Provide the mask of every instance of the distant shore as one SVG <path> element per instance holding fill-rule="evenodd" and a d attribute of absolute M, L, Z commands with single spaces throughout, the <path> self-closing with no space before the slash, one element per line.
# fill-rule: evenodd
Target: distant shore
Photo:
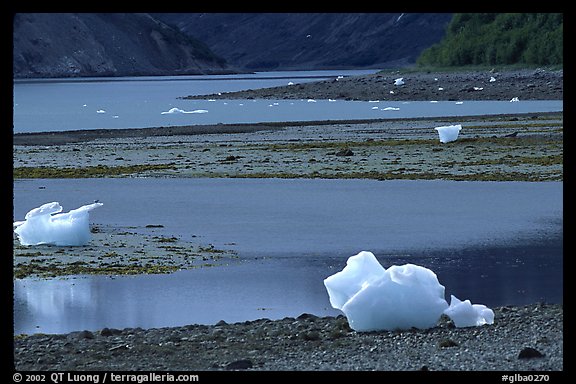
<path fill-rule="evenodd" d="M 346 77 L 336 79 L 277 87 L 206 95 L 182 97 L 186 99 L 201 99 L 205 98 L 224 99 L 337 99 L 367 101 L 373 100 L 388 101 L 444 101 L 491 100 L 511 101 L 514 97 L 520 100 L 563 100 L 563 70 L 554 71 L 543 69 L 522 69 L 520 70 L 493 70 L 479 71 L 465 70 L 450 72 L 383 71 L 375 74 Z M 402 78 L 403 85 L 395 85 L 395 80 Z"/>

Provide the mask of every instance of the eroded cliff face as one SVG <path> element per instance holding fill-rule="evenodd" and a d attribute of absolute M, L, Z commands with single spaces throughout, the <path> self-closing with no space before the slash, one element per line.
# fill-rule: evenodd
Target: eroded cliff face
<path fill-rule="evenodd" d="M 224 59 L 215 55 L 206 45 L 157 19 L 148 14 L 120 13 L 23 13 L 14 15 L 13 24 L 13 74 L 14 78 L 37 77 L 113 76 L 194 74 L 215 73 L 225 73 L 230 71 Z"/>
<path fill-rule="evenodd" d="M 229 64 L 247 70 L 305 70 L 339 68 L 390 68 L 413 64 L 422 51 L 441 40 L 452 15 L 443 13 L 223 13 L 175 13 L 152 15 L 177 27 L 187 34 L 204 42 L 217 54 L 225 58 Z"/>

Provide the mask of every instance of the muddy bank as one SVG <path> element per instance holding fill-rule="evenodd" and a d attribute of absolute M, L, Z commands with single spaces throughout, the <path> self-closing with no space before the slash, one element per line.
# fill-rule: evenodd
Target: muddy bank
<path fill-rule="evenodd" d="M 13 277 L 18 279 L 30 277 L 41 278 L 52 278 L 58 276 L 90 274 L 111 275 L 124 275 L 170 273 L 178 270 L 222 266 L 237 259 L 235 252 L 230 250 L 218 249 L 211 244 L 183 240 L 177 237 L 156 232 L 164 226 L 160 224 L 151 224 L 144 227 L 116 227 L 99 225 L 91 227 L 92 237 L 88 245 L 78 247 L 45 245 L 27 246 L 20 245 L 16 235 L 14 238 L 13 250 L 14 264 Z"/>
<path fill-rule="evenodd" d="M 130 131 L 133 137 L 126 137 L 111 129 L 108 138 L 100 137 L 88 142 L 76 142 L 47 146 L 43 139 L 29 145 L 14 145 L 14 178 L 123 177 L 230 177 L 332 178 L 407 179 L 495 180 L 542 181 L 563 179 L 563 113 L 536 113 L 528 115 L 485 116 L 368 121 L 290 123 L 283 124 L 248 126 L 249 131 L 230 134 L 215 127 L 215 132 L 189 135 L 150 135 L 147 129 Z M 462 128 L 457 141 L 444 144 L 440 143 L 435 127 L 461 123 Z M 38 137 L 30 135 L 31 144 Z"/>

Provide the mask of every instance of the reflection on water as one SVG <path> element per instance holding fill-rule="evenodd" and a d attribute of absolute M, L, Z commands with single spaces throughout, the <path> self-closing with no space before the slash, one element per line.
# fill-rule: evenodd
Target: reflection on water
<path fill-rule="evenodd" d="M 76 330 L 89 329 L 139 327 L 145 328 L 175 326 L 190 324 L 214 324 L 220 320 L 235 322 L 264 318 L 279 319 L 287 316 L 295 317 L 303 313 L 311 313 L 322 316 L 335 315 L 341 313 L 331 308 L 322 279 L 344 268 L 346 259 L 329 256 L 310 255 L 309 257 L 250 260 L 227 266 L 178 272 L 171 275 L 116 277 L 93 276 L 44 281 L 28 279 L 15 281 L 15 333 L 64 333 Z M 527 304 L 537 302 L 562 303 L 562 246 L 559 240 L 550 244 L 508 248 L 472 249 L 457 252 L 439 251 L 425 254 L 377 255 L 385 267 L 395 264 L 415 263 L 432 269 L 445 287 L 446 300 L 452 295 L 490 306 Z"/>
<path fill-rule="evenodd" d="M 85 329 L 174 326 L 195 323 L 213 324 L 221 319 L 232 322 L 265 317 L 275 319 L 307 312 L 323 315 L 338 314 L 330 305 L 322 280 L 343 268 L 348 257 L 362 250 L 373 251 L 385 267 L 395 264 L 414 263 L 433 269 L 446 289 L 446 299 L 450 294 L 491 306 L 545 302 L 562 302 L 562 183 L 413 181 L 332 180 L 168 179 L 81 179 L 77 180 L 16 180 L 14 187 L 14 218 L 22 218 L 29 209 L 47 201 L 60 201 L 63 206 L 76 206 L 99 198 L 105 205 L 90 218 L 94 223 L 141 227 L 147 224 L 163 224 L 166 234 L 184 236 L 198 235 L 201 240 L 222 246 L 233 241 L 241 260 L 224 267 L 204 268 L 165 275 L 118 277 L 93 276 L 41 281 L 31 279 L 15 280 L 15 333 L 59 333 Z"/>

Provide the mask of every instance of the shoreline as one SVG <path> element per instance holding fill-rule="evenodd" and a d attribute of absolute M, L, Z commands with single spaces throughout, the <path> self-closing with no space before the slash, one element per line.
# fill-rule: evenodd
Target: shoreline
<path fill-rule="evenodd" d="M 19 335 L 14 337 L 15 366 L 17 370 L 41 370 L 74 371 L 78 370 L 141 371 L 157 370 L 170 371 L 435 371 L 563 371 L 563 304 L 539 304 L 493 308 L 495 315 L 494 324 L 465 328 L 456 328 L 446 316 L 442 316 L 435 327 L 423 330 L 356 332 L 350 329 L 345 316 L 319 317 L 308 314 L 276 320 L 262 319 L 231 324 L 221 321 L 214 325 L 190 325 L 178 327 L 143 329 L 139 328 L 113 329 L 105 328 L 95 332 L 81 331 L 58 335 L 37 334 L 30 336 Z"/>
<path fill-rule="evenodd" d="M 71 130 L 67 131 L 27 132 L 13 134 L 13 146 L 53 146 L 86 142 L 102 139 L 140 138 L 159 137 L 188 136 L 218 134 L 233 134 L 253 133 L 261 131 L 274 131 L 292 127 L 322 126 L 347 124 L 351 125 L 396 123 L 401 122 L 437 121 L 456 122 L 478 121 L 484 119 L 533 119 L 549 117 L 553 119 L 563 114 L 563 110 L 559 112 L 539 112 L 531 113 L 452 116 L 441 117 L 389 118 L 342 120 L 293 121 L 275 122 L 193 125 L 136 128 L 100 129 Z"/>
<path fill-rule="evenodd" d="M 517 96 L 520 100 L 563 100 L 563 70 L 538 69 L 498 70 L 459 70 L 448 72 L 441 72 L 394 70 L 386 70 L 375 74 L 347 77 L 323 81 L 252 90 L 196 96 L 183 96 L 182 99 L 199 99 L 204 98 L 223 99 L 228 98 L 257 99 L 338 99 L 362 101 L 378 100 L 385 101 L 427 101 L 431 100 L 444 101 L 497 100 L 509 101 Z M 395 86 L 395 79 L 403 78 L 404 85 Z"/>

